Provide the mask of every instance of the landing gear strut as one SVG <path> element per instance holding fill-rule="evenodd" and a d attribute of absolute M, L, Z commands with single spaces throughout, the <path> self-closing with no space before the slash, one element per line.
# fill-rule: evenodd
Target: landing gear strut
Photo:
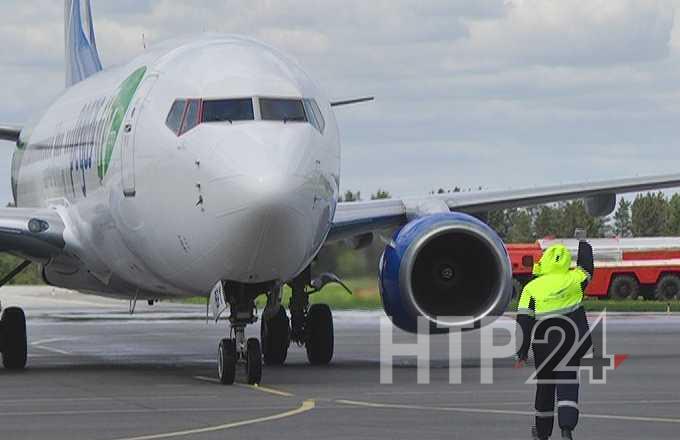
<path fill-rule="evenodd" d="M 252 287 L 227 282 L 226 290 L 231 312 L 229 319 L 230 323 L 230 338 L 221 339 L 218 350 L 218 376 L 221 383 L 227 385 L 233 384 L 235 380 L 237 364 L 239 361 L 243 364 L 247 383 L 252 384 L 260 383 L 262 375 L 262 353 L 259 340 L 252 338 L 245 340 L 245 329 L 246 325 L 256 322 L 254 299 L 257 295 Z"/>
<path fill-rule="evenodd" d="M 312 284 L 310 268 L 308 269 L 290 283 L 292 290 L 292 296 L 290 301 L 291 321 L 291 340 L 300 345 L 304 345 L 306 349 L 308 360 L 312 365 L 328 365 L 333 357 L 334 347 L 334 337 L 333 318 L 330 308 L 325 304 L 315 304 L 310 307 L 309 302 L 309 292 L 305 289 Z"/>

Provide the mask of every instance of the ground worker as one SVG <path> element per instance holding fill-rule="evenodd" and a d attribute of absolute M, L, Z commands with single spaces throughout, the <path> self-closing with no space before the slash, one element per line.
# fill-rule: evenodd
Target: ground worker
<path fill-rule="evenodd" d="M 571 269 L 572 258 L 568 249 L 562 245 L 554 245 L 547 249 L 538 263 L 534 265 L 533 274 L 537 277 L 522 290 L 518 307 L 517 320 L 521 343 L 515 368 L 522 368 L 528 359 L 529 347 L 533 346 L 537 386 L 535 400 L 535 425 L 532 429 L 533 438 L 542 440 L 549 439 L 553 430 L 556 396 L 559 422 L 563 439 L 571 439 L 578 421 L 579 367 L 581 360 L 591 346 L 586 315 L 581 303 L 586 286 L 592 277 L 594 268 L 592 246 L 582 239 L 578 248 L 577 268 Z"/>

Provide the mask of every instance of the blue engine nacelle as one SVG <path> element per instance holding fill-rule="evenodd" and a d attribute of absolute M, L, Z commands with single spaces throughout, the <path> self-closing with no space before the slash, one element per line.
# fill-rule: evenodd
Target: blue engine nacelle
<path fill-rule="evenodd" d="M 488 225 L 469 215 L 458 213 L 441 213 L 422 217 L 411 222 L 395 233 L 392 241 L 385 249 L 380 264 L 379 286 L 385 311 L 395 325 L 408 332 L 417 332 L 417 318 L 424 317 L 429 323 L 431 333 L 447 332 L 453 328 L 467 329 L 479 327 L 482 319 L 488 316 L 499 316 L 505 312 L 512 295 L 512 268 L 506 249 L 501 239 Z"/>

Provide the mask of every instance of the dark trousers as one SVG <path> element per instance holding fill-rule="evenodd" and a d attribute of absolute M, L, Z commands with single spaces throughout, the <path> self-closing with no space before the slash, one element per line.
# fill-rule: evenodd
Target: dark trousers
<path fill-rule="evenodd" d="M 589 337 L 584 344 L 576 345 L 586 336 L 588 329 L 587 319 L 582 308 L 563 317 L 557 318 L 550 318 L 537 322 L 534 336 L 533 349 L 537 373 L 537 387 L 535 399 L 536 421 L 536 428 L 539 438 L 547 438 L 552 435 L 555 412 L 555 402 L 557 398 L 557 410 L 560 429 L 574 430 L 578 422 L 579 412 L 578 402 L 579 398 L 579 376 L 578 369 L 581 360 L 591 346 Z M 572 347 L 578 347 L 578 350 L 572 353 Z"/>

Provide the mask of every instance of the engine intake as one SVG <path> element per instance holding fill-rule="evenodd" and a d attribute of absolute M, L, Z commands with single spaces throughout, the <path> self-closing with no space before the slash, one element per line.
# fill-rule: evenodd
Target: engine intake
<path fill-rule="evenodd" d="M 407 331 L 417 332 L 417 318 L 423 317 L 430 321 L 430 332 L 446 332 L 453 328 L 475 328 L 483 317 L 501 315 L 506 309 L 512 294 L 512 273 L 509 259 L 502 241 L 491 228 L 474 217 L 459 213 L 443 213 L 423 217 L 411 222 L 395 234 L 393 241 L 386 247 L 381 261 L 380 274 L 380 290 L 385 310 L 395 325 Z"/>

